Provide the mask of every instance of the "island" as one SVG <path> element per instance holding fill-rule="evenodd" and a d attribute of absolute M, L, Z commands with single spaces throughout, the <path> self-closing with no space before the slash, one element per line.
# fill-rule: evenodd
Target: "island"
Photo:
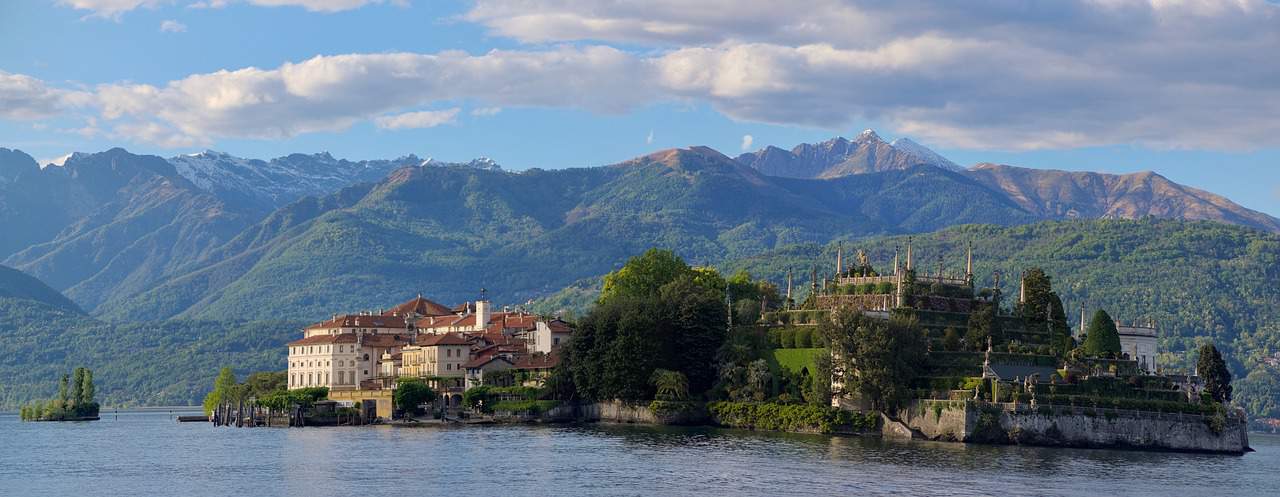
<path fill-rule="evenodd" d="M 691 266 L 670 251 L 651 249 L 605 277 L 595 306 L 577 320 L 538 315 L 515 305 L 497 309 L 484 297 L 450 307 L 420 296 L 386 309 L 339 315 L 304 328 L 300 339 L 287 343 L 287 371 L 276 373 L 271 388 L 236 383 L 229 369 L 222 372 L 206 409 L 217 423 L 241 426 L 300 426 L 391 423 L 399 426 L 509 422 L 616 422 L 713 425 L 747 429 L 856 434 L 973 443 L 1109 448 L 1241 454 L 1249 450 L 1244 410 L 1231 406 L 1230 372 L 1213 343 L 1203 344 L 1195 372 L 1165 370 L 1157 363 L 1156 322 L 1118 322 L 1102 308 L 1089 315 L 1083 304 L 1074 328 L 1048 274 L 1033 266 L 1020 271 L 1016 300 L 1000 293 L 1001 273 L 990 275 L 991 287 L 978 287 L 972 245 L 963 253 L 964 271 L 949 273 L 941 261 L 931 270 L 919 264 L 910 241 L 882 273 L 861 250 L 848 265 L 841 246 L 829 271 L 810 268 L 806 292 L 788 271 L 784 287 L 740 271 L 726 277 L 714 268 Z"/>
<path fill-rule="evenodd" d="M 77 367 L 70 376 L 64 374 L 61 378 L 57 397 L 20 406 L 20 418 L 24 421 L 94 421 L 99 419 L 99 405 L 95 399 L 95 389 L 92 370 L 82 367 Z"/>

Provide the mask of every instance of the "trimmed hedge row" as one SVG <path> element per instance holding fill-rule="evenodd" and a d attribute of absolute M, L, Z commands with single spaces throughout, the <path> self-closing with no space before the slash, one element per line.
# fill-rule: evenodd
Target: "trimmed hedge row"
<path fill-rule="evenodd" d="M 757 430 L 817 433 L 832 433 L 838 431 L 869 431 L 878 427 L 880 418 L 876 412 L 860 413 L 842 410 L 831 407 L 802 404 L 787 404 L 732 402 L 721 402 L 708 403 L 707 408 L 713 422 L 721 426 Z"/>

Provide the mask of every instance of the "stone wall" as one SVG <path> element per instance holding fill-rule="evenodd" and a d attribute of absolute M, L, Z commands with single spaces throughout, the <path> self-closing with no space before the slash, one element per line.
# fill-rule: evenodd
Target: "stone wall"
<path fill-rule="evenodd" d="M 557 407 L 543 414 L 540 421 L 549 422 L 599 422 L 677 425 L 698 424 L 707 421 L 705 409 L 700 403 L 692 405 L 688 411 L 665 416 L 656 415 L 646 403 L 632 405 L 617 400 L 586 404 L 568 404 Z"/>
<path fill-rule="evenodd" d="M 1216 420 L 1210 416 L 1189 415 L 1122 410 L 1073 408 L 1060 406 L 1032 409 L 1027 405 L 976 403 L 968 401 L 917 401 L 898 412 L 897 420 L 910 430 L 913 438 L 981 443 L 1100 448 L 1119 448 L 1241 454 L 1248 450 L 1247 427 L 1240 412 Z"/>

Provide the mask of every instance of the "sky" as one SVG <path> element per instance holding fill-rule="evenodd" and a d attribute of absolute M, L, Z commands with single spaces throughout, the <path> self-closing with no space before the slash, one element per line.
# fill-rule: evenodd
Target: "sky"
<path fill-rule="evenodd" d="M 884 138 L 909 137 L 961 164 L 994 162 L 1034 167 L 1121 173 L 1152 170 L 1179 182 L 1225 195 L 1243 205 L 1280 217 L 1280 5 L 1263 0 L 1206 1 L 1184 0 L 925 1 L 757 0 L 491 0 L 459 1 L 393 0 L 19 0 L 0 3 L 0 147 L 22 149 L 45 164 L 74 151 L 94 152 L 114 147 L 166 156 L 212 149 L 255 159 L 324 151 L 349 159 L 390 158 L 411 153 L 453 162 L 488 156 L 511 170 L 610 164 L 664 148 L 706 144 L 731 155 L 769 145 L 785 148 L 874 129 Z"/>

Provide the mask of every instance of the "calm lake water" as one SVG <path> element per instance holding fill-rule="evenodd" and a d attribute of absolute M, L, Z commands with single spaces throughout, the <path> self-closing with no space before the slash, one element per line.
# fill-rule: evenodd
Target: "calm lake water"
<path fill-rule="evenodd" d="M 1255 452 L 1241 457 L 1116 451 L 982 446 L 859 438 L 756 433 L 728 430 L 599 425 L 579 427 L 549 426 L 507 426 L 452 428 L 389 428 L 217 429 L 206 423 L 176 423 L 167 412 L 121 412 L 115 420 L 108 411 L 102 421 L 85 423 L 21 423 L 14 415 L 0 415 L 0 496 L 119 495 L 264 496 L 565 495 L 1082 495 L 1167 496 L 1280 495 L 1280 436 L 1251 435 Z"/>

